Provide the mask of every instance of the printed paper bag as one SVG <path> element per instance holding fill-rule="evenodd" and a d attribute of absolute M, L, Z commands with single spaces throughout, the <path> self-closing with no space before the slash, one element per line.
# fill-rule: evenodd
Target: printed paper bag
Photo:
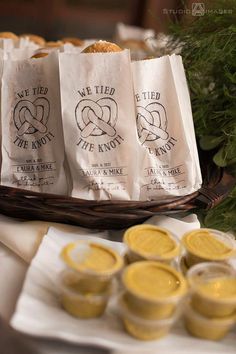
<path fill-rule="evenodd" d="M 20 61 L 14 61 L 8 60 L 4 62 L 2 82 L 2 159 L 1 184 L 13 187 L 17 187 L 40 192 L 63 194 L 67 193 L 67 186 L 64 168 L 64 148 L 60 104 L 58 59 L 57 54 L 53 53 L 47 57 L 39 59 L 32 59 Z"/>
<path fill-rule="evenodd" d="M 136 107 L 136 123 L 139 140 L 140 174 L 139 183 L 141 200 L 156 199 L 160 197 L 177 196 L 186 195 L 199 189 L 201 182 L 201 176 L 195 138 L 190 101 L 182 60 L 180 56 L 173 55 L 159 58 L 141 61 L 132 63 L 132 67 L 134 84 Z"/>
<path fill-rule="evenodd" d="M 132 181 L 137 172 L 136 157 L 137 134 L 134 128 L 135 124 L 135 117 L 130 58 L 128 50 L 117 53 L 100 53 L 80 54 L 64 53 L 60 54 L 60 69 L 61 91 L 62 112 L 66 152 L 73 181 L 72 195 L 85 199 L 127 199 L 136 198 L 135 191 L 136 184 Z"/>

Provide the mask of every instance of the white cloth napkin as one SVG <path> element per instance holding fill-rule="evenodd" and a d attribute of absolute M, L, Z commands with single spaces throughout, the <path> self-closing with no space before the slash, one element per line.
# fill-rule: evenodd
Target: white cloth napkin
<path fill-rule="evenodd" d="M 20 257 L 25 261 L 29 263 L 34 256 L 43 238 L 47 233 L 49 227 L 53 226 L 60 230 L 67 232 L 81 233 L 82 231 L 83 234 L 88 232 L 88 230 L 81 227 L 57 223 L 38 221 L 22 221 L 4 216 L 0 214 L 0 242 L 3 244 Z M 89 232 L 92 233 L 96 232 L 96 229 Z"/>
<path fill-rule="evenodd" d="M 200 228 L 200 223 L 197 217 L 198 216 L 194 214 L 190 214 L 182 218 L 178 218 L 170 217 L 162 215 L 161 216 L 157 215 L 150 218 L 144 223 L 148 224 L 152 224 L 158 226 L 163 227 L 167 229 L 174 234 L 180 239 L 183 235 L 185 233 L 191 230 Z"/>

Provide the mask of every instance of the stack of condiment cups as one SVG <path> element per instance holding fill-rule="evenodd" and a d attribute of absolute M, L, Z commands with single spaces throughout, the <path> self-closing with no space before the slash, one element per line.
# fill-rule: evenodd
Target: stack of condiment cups
<path fill-rule="evenodd" d="M 190 299 L 185 309 L 185 322 L 187 330 L 194 336 L 211 340 L 218 340 L 224 337 L 230 330 L 236 322 L 236 270 L 227 264 L 216 262 L 205 262 L 193 266 L 187 273 L 187 278 L 190 288 Z"/>
<path fill-rule="evenodd" d="M 186 279 L 174 268 L 164 263 L 152 261 L 138 261 L 127 266 L 122 275 L 122 280 L 124 292 L 121 296 L 119 303 L 119 307 L 124 326 L 127 332 L 136 338 L 143 340 L 150 340 L 159 338 L 165 336 L 173 325 L 179 316 L 181 308 L 181 301 L 187 295 L 188 288 Z"/>
<path fill-rule="evenodd" d="M 176 258 L 180 256 L 181 249 L 179 240 L 171 233 L 167 229 L 147 224 L 143 224 L 128 228 L 124 234 L 123 241 L 126 245 L 128 249 L 126 257 L 129 264 L 137 261 L 144 260 L 163 262 L 174 266 L 176 262 Z"/>
<path fill-rule="evenodd" d="M 79 241 L 66 245 L 61 252 L 61 256 L 67 266 L 67 267 L 60 275 L 61 302 L 66 311 L 75 317 L 86 318 L 99 317 L 104 313 L 109 299 L 113 292 L 114 286 L 114 276 L 119 273 L 123 266 L 123 258 L 115 251 L 106 246 L 93 242 Z"/>
<path fill-rule="evenodd" d="M 228 234 L 214 229 L 201 228 L 199 229 L 193 230 L 184 234 L 181 240 L 181 243 L 185 249 L 186 252 L 184 256 L 182 256 L 180 264 L 182 270 L 184 274 L 194 265 L 202 262 L 226 262 L 236 255 L 236 242 L 234 238 Z"/>

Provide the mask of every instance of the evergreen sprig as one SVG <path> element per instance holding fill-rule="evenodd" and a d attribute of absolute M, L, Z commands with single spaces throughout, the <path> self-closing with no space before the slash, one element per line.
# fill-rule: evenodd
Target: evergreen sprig
<path fill-rule="evenodd" d="M 214 150 L 213 161 L 217 166 L 229 168 L 236 175 L 236 0 L 216 0 L 204 15 L 198 18 L 190 24 L 184 26 L 180 24 L 173 24 L 170 26 L 171 36 L 168 46 L 170 52 L 181 47 L 181 51 L 188 81 L 190 92 L 196 135 L 202 150 Z M 230 229 L 236 231 L 236 186 L 229 198 L 206 214 L 204 221 L 204 225 L 208 227 L 214 227 L 226 231 Z"/>

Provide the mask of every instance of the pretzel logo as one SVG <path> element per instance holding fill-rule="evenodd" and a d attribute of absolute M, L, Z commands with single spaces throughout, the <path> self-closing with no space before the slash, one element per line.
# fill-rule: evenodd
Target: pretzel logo
<path fill-rule="evenodd" d="M 149 104 L 145 107 L 137 106 L 137 118 L 136 116 L 138 134 L 141 144 L 150 141 L 154 141 L 158 139 L 167 140 L 169 136 L 167 132 L 167 118 L 165 109 L 159 102 L 154 102 Z"/>
<path fill-rule="evenodd" d="M 16 127 L 18 131 L 17 135 L 22 136 L 25 134 L 33 134 L 38 131 L 43 134 L 47 132 L 47 127 L 46 125 L 49 117 L 50 107 L 49 101 L 44 97 L 39 97 L 33 102 L 26 100 L 22 100 L 18 102 L 14 109 L 13 116 L 14 122 Z"/>
<path fill-rule="evenodd" d="M 75 111 L 75 115 L 78 127 L 81 131 L 82 138 L 87 138 L 90 136 L 96 136 L 107 135 L 111 137 L 116 136 L 116 130 L 114 127 L 116 123 L 117 119 L 118 111 L 117 103 L 113 99 L 109 97 L 105 97 L 98 100 L 96 102 L 90 99 L 84 99 L 79 102 L 76 107 Z"/>

